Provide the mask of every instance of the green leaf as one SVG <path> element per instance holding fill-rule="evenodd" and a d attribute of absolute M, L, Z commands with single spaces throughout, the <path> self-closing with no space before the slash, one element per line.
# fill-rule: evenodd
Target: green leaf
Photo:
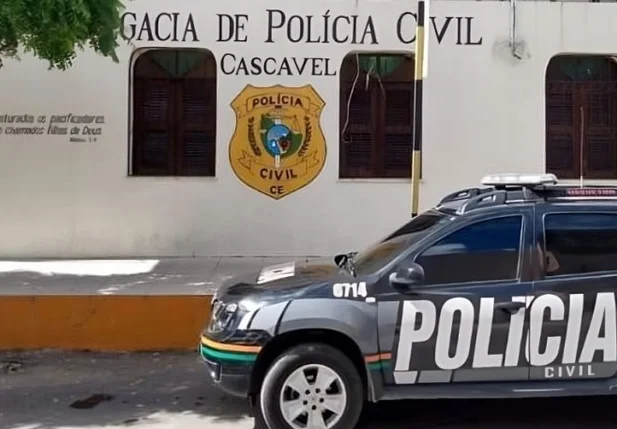
<path fill-rule="evenodd" d="M 66 70 L 71 67 L 78 53 L 88 47 L 92 48 L 96 52 L 117 62 L 119 61 L 116 51 L 121 28 L 121 13 L 125 6 L 118 0 L 0 0 L 0 58 L 16 58 L 17 52 L 21 49 L 49 62 L 50 69 Z"/>

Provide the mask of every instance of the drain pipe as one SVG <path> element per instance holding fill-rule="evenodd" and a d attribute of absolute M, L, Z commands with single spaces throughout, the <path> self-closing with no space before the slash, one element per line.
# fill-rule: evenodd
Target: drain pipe
<path fill-rule="evenodd" d="M 516 10 L 517 0 L 509 0 L 510 12 L 510 47 L 511 55 L 519 60 L 523 57 L 518 53 L 516 43 Z"/>

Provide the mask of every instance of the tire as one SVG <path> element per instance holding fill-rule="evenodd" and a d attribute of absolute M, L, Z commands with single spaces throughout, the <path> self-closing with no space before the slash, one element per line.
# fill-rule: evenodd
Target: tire
<path fill-rule="evenodd" d="M 327 429 L 354 429 L 361 414 L 365 396 L 362 380 L 351 360 L 340 351 L 324 344 L 307 344 L 291 348 L 282 353 L 269 368 L 262 384 L 256 406 L 256 422 L 260 422 L 270 429 L 296 429 L 306 425 L 309 411 L 314 416 L 321 415 L 328 424 L 335 423 Z M 302 404 L 303 412 L 294 423 L 301 423 L 295 426 L 287 422 L 281 406 L 281 394 L 285 394 L 285 400 L 295 400 Z M 304 374 L 308 374 L 308 384 L 311 394 L 299 393 L 297 389 L 289 388 L 289 384 L 301 385 L 296 383 L 286 383 L 292 374 L 300 377 Z M 321 371 L 322 375 L 329 376 L 328 380 L 334 379 L 327 392 L 317 393 L 316 371 Z M 323 407 L 333 406 L 344 411 L 335 413 Z M 339 405 L 331 400 L 346 397 Z"/>

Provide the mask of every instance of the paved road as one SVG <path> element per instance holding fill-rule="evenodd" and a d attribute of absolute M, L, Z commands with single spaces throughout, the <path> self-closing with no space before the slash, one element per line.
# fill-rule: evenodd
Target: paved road
<path fill-rule="evenodd" d="M 221 394 L 209 384 L 197 357 L 192 354 L 106 354 L 42 352 L 23 354 L 0 353 L 0 429 L 93 429 L 119 427 L 150 429 L 252 429 L 253 421 L 245 415 L 245 403 Z M 403 402 L 380 404 L 369 407 L 362 420 L 360 429 L 614 429 L 617 422 L 617 398 L 574 398 L 554 400 L 480 401 L 451 401 Z"/>

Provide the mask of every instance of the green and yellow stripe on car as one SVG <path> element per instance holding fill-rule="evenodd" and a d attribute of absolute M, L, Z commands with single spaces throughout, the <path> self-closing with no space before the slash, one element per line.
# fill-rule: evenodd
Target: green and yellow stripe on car
<path fill-rule="evenodd" d="M 386 368 L 390 366 L 392 357 L 392 353 L 382 353 L 378 354 L 370 355 L 365 356 L 365 362 L 370 371 L 379 371 Z"/>
<path fill-rule="evenodd" d="M 251 364 L 255 362 L 259 353 L 263 349 L 259 346 L 254 346 L 216 342 L 202 335 L 200 345 L 200 353 L 202 357 L 208 360 L 223 364 L 230 364 L 234 365 Z"/>

